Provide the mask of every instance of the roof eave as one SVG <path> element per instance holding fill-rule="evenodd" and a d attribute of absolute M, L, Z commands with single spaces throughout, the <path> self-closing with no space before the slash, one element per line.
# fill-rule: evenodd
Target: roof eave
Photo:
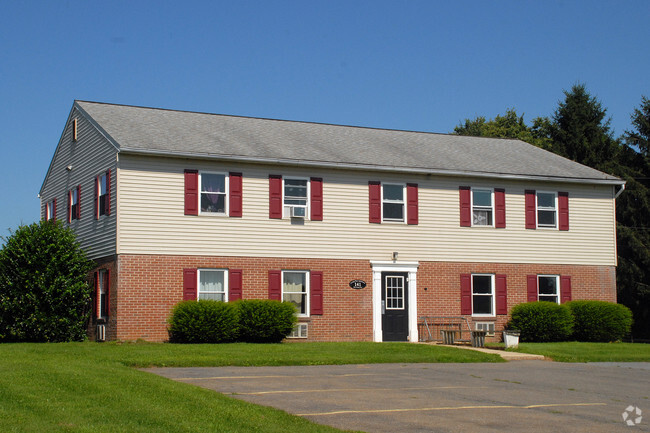
<path fill-rule="evenodd" d="M 437 168 L 389 166 L 321 161 L 299 160 L 280 158 L 265 158 L 236 155 L 225 155 L 203 154 L 156 150 L 132 149 L 121 147 L 120 153 L 139 155 L 206 159 L 265 164 L 274 164 L 298 166 L 305 166 L 323 168 L 346 169 L 422 174 L 504 179 L 519 180 L 529 180 L 563 182 L 585 184 L 612 185 L 624 185 L 626 181 L 619 179 L 603 179 L 531 175 L 511 173 L 465 171 L 461 170 L 448 170 Z"/>

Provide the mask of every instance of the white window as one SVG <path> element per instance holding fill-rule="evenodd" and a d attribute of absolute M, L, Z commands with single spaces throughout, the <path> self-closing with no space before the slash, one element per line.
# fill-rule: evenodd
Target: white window
<path fill-rule="evenodd" d="M 212 300 L 228 302 L 227 296 L 228 278 L 227 270 L 223 269 L 198 269 L 198 278 L 199 282 L 198 287 L 198 300 Z"/>
<path fill-rule="evenodd" d="M 383 221 L 390 221 L 401 222 L 405 221 L 405 184 L 400 184 L 382 183 L 382 217 Z"/>
<path fill-rule="evenodd" d="M 293 329 L 291 333 L 286 337 L 288 338 L 308 338 L 308 324 L 306 323 L 298 323 Z"/>
<path fill-rule="evenodd" d="M 299 316 L 309 316 L 309 271 L 282 271 L 282 278 L 283 283 L 282 288 L 282 301 L 293 303 L 296 307 L 297 312 Z"/>
<path fill-rule="evenodd" d="M 46 208 L 45 217 L 46 221 L 55 220 L 56 216 L 55 214 L 56 210 L 56 199 L 52 199 L 52 200 L 46 203 Z"/>
<path fill-rule="evenodd" d="M 494 275 L 490 274 L 472 274 L 472 314 L 475 316 L 494 316 L 495 307 L 494 302 Z"/>
<path fill-rule="evenodd" d="M 553 192 L 537 192 L 536 196 L 537 204 L 537 223 L 538 227 L 546 227 L 555 228 L 557 219 L 556 217 L 557 213 L 556 211 L 557 207 L 557 194 Z"/>
<path fill-rule="evenodd" d="M 309 198 L 309 180 L 305 178 L 284 178 L 283 195 L 283 201 L 285 213 L 285 216 L 293 217 L 306 218 L 308 214 Z"/>
<path fill-rule="evenodd" d="M 70 196 L 70 221 L 74 220 L 79 219 L 79 190 L 80 189 L 76 188 L 69 192 Z"/>
<path fill-rule="evenodd" d="M 228 184 L 228 176 L 224 173 L 204 172 L 200 172 L 200 214 L 227 215 L 228 209 L 227 210 L 228 202 L 227 198 Z"/>
<path fill-rule="evenodd" d="M 98 272 L 98 297 L 99 295 L 97 314 L 99 318 L 104 318 L 108 316 L 108 287 L 109 283 L 108 276 L 108 271 L 105 269 L 100 269 Z"/>
<path fill-rule="evenodd" d="M 559 303 L 560 298 L 558 289 L 559 287 L 559 275 L 538 275 L 538 301 L 546 301 L 550 302 Z"/>
<path fill-rule="evenodd" d="M 109 204 L 108 200 L 110 200 L 108 192 L 109 182 L 108 173 L 103 173 L 105 174 L 100 175 L 98 181 L 98 215 L 106 215 L 109 208 Z"/>
<path fill-rule="evenodd" d="M 493 226 L 493 191 L 490 189 L 476 189 L 472 188 L 472 226 Z"/>
<path fill-rule="evenodd" d="M 405 298 L 405 276 L 386 276 L 385 287 L 385 304 L 387 310 L 404 310 L 405 306 L 404 302 Z"/>

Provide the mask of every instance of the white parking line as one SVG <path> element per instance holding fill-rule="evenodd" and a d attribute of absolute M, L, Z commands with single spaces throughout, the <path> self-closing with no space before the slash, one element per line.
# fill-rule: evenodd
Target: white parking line
<path fill-rule="evenodd" d="M 181 381 L 209 380 L 248 379 L 273 378 L 295 378 L 302 377 L 313 378 L 317 376 L 311 375 L 254 375 L 252 376 L 222 376 L 206 377 L 184 378 L 171 378 L 172 380 Z M 341 377 L 364 376 L 380 376 L 380 374 L 366 373 L 352 373 L 350 374 L 328 375 L 324 376 L 320 375 L 316 377 L 320 378 L 325 377 Z"/>
<path fill-rule="evenodd" d="M 585 406 L 606 406 L 606 403 L 559 403 L 557 404 L 543 404 L 523 406 L 507 405 L 494 405 L 472 406 L 446 407 L 415 408 L 395 409 L 360 410 L 353 410 L 297 414 L 299 416 L 322 416 L 348 414 L 373 413 L 409 412 L 422 411 L 462 410 L 469 409 L 527 409 L 551 407 Z"/>
<path fill-rule="evenodd" d="M 350 392 L 359 391 L 363 392 L 372 391 L 394 391 L 396 388 L 330 388 L 326 389 L 293 390 L 259 391 L 261 392 L 236 392 L 237 395 L 254 395 L 277 394 L 304 393 L 340 392 Z M 400 391 L 405 390 L 423 390 L 446 389 L 467 389 L 490 388 L 486 386 L 482 387 L 454 386 L 442 386 L 438 387 L 423 387 L 399 388 Z"/>

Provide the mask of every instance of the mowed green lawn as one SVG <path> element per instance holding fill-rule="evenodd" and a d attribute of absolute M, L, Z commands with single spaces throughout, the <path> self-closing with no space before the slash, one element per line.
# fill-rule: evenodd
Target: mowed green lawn
<path fill-rule="evenodd" d="M 628 343 L 597 343 L 575 342 L 559 342 L 557 343 L 520 343 L 517 351 L 527 353 L 540 354 L 560 362 L 650 362 L 650 344 Z"/>
<path fill-rule="evenodd" d="M 175 382 L 137 370 L 133 367 L 164 366 L 252 366 L 345 364 L 360 363 L 469 362 L 501 362 L 500 357 L 467 350 L 406 343 L 324 343 L 257 345 L 249 344 L 199 345 L 92 343 L 55 344 L 0 344 L 0 432 L 219 432 L 223 433 L 278 432 L 336 432 L 340 430 L 314 423 L 278 410 L 254 405 L 186 384 Z"/>

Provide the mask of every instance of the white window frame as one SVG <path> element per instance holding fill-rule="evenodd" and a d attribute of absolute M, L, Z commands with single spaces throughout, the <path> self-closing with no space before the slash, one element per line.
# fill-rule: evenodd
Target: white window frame
<path fill-rule="evenodd" d="M 471 194 L 471 210 L 472 214 L 471 217 L 472 223 L 472 227 L 494 227 L 495 221 L 495 215 L 494 192 L 494 188 L 483 188 L 479 187 L 475 188 L 470 188 Z M 475 206 L 479 210 L 489 210 L 491 217 L 491 224 L 474 224 L 474 216 Z M 474 191 L 482 191 L 490 193 L 490 203 L 489 209 L 485 206 L 479 206 L 474 204 Z"/>
<path fill-rule="evenodd" d="M 45 214 L 45 220 L 48 221 L 53 220 L 56 218 L 55 211 L 55 207 L 54 205 L 55 199 L 52 199 L 46 203 Z"/>
<path fill-rule="evenodd" d="M 78 211 L 75 211 L 75 205 L 76 205 L 78 209 L 79 203 L 79 190 L 77 186 L 69 191 L 70 199 L 69 198 L 70 208 L 70 222 L 77 220 L 79 220 L 78 215 Z"/>
<path fill-rule="evenodd" d="M 305 313 L 297 312 L 297 317 L 310 317 L 310 271 L 306 270 L 292 270 L 288 269 L 286 270 L 282 270 L 281 300 L 284 302 L 285 290 L 284 291 L 285 281 L 285 273 L 301 273 L 305 275 L 305 292 L 287 292 L 287 294 L 305 293 Z"/>
<path fill-rule="evenodd" d="M 537 227 L 540 228 L 557 229 L 558 225 L 558 193 L 554 191 L 536 191 L 535 197 L 536 205 L 536 219 Z M 539 206 L 539 194 L 550 194 L 554 195 L 554 208 L 544 207 Z M 545 224 L 540 224 L 539 211 L 553 211 L 555 216 L 553 225 Z"/>
<path fill-rule="evenodd" d="M 102 300 L 102 295 L 107 295 L 107 289 L 104 285 L 108 271 L 107 269 L 99 269 L 97 273 L 99 293 L 96 295 L 100 297 L 99 298 L 97 304 L 97 318 L 104 318 L 108 317 L 109 306 L 107 304 L 105 307 L 107 314 L 102 316 L 102 311 L 104 310 L 104 306 Z"/>
<path fill-rule="evenodd" d="M 555 295 L 556 301 L 555 301 L 558 305 L 560 302 L 560 275 L 553 275 L 541 274 L 537 276 L 537 299 L 541 301 L 541 297 L 548 297 L 554 295 L 544 294 L 540 294 L 540 278 L 555 278 L 555 285 L 556 291 Z M 553 301 L 544 300 L 548 302 L 552 302 Z"/>
<path fill-rule="evenodd" d="M 396 182 L 381 182 L 381 210 L 382 222 L 393 223 L 397 223 L 406 224 L 407 217 L 406 194 L 407 194 L 406 187 L 406 183 Z M 395 204 L 402 204 L 402 219 L 389 219 L 384 217 L 384 203 Z M 394 200 L 389 200 L 384 198 L 384 185 L 401 186 L 402 188 L 402 201 Z"/>
<path fill-rule="evenodd" d="M 108 171 L 99 174 L 99 183 L 97 193 L 98 194 L 97 201 L 97 214 L 99 217 L 107 215 L 107 211 L 108 205 L 105 205 L 103 214 L 101 211 L 101 206 L 102 200 L 104 196 L 108 196 L 109 184 L 110 180 L 108 176 Z M 106 189 L 102 195 L 102 179 L 105 178 Z"/>
<path fill-rule="evenodd" d="M 386 310 L 403 310 L 407 307 L 406 302 L 406 287 L 407 277 L 400 275 L 386 275 L 384 279 L 384 288 L 385 306 Z M 392 278 L 402 281 L 401 286 L 402 291 L 400 296 L 397 297 L 393 296 L 389 296 L 389 285 L 388 278 Z M 398 300 L 401 306 L 391 306 L 390 300 Z"/>
<path fill-rule="evenodd" d="M 476 273 L 478 274 L 471 274 L 471 293 L 472 317 L 496 317 L 495 310 L 495 297 L 495 274 Z M 487 276 L 491 277 L 491 294 L 474 294 L 474 277 L 485 277 Z M 474 313 L 474 296 L 491 296 L 491 313 Z"/>
<path fill-rule="evenodd" d="M 223 272 L 224 290 L 223 289 L 223 302 L 229 302 L 228 294 L 229 296 L 229 280 L 228 269 L 216 268 L 198 268 L 197 271 L 197 300 L 201 300 L 199 296 L 203 293 L 211 293 L 209 294 L 218 293 L 222 293 L 222 292 L 212 291 L 201 291 L 201 273 L 212 272 Z"/>
<path fill-rule="evenodd" d="M 199 215 L 215 216 L 220 217 L 229 215 L 229 173 L 224 172 L 214 171 L 200 170 L 199 173 L 198 186 L 199 192 L 198 199 L 198 203 Z M 204 192 L 202 186 L 202 176 L 205 174 L 221 175 L 224 176 L 224 186 L 225 190 L 223 194 L 224 194 L 224 212 L 212 212 L 202 211 L 201 207 L 202 200 L 202 196 Z"/>
<path fill-rule="evenodd" d="M 309 219 L 310 213 L 310 209 L 311 189 L 311 185 L 310 178 L 306 177 L 292 176 L 282 176 L 282 194 L 283 216 L 285 218 L 291 218 L 291 207 L 301 207 L 305 209 L 305 215 L 304 219 Z M 290 180 L 306 181 L 306 205 L 285 204 L 286 197 L 285 192 L 285 181 Z"/>
<path fill-rule="evenodd" d="M 304 322 L 300 323 L 297 323 L 295 327 L 293 328 L 291 332 L 287 337 L 287 338 L 298 339 L 307 339 L 308 337 L 308 323 Z"/>

